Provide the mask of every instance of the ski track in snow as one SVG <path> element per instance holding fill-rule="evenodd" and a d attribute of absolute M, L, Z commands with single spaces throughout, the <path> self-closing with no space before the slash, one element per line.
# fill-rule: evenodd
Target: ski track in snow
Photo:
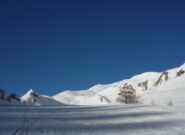
<path fill-rule="evenodd" d="M 135 105 L 118 105 L 114 106 L 73 106 L 51 107 L 0 107 L 0 135 L 64 135 L 137 135 L 185 135 L 185 113 L 183 109 L 178 109 L 174 106 L 157 106 Z"/>

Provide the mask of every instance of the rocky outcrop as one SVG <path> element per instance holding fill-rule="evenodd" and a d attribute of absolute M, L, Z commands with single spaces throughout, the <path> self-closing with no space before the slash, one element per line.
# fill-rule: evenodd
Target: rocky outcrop
<path fill-rule="evenodd" d="M 140 83 L 138 83 L 138 87 L 141 87 L 143 91 L 148 89 L 148 80 L 145 81 Z"/>
<path fill-rule="evenodd" d="M 162 72 L 160 76 L 156 82 L 155 81 L 154 86 L 157 86 L 162 83 L 163 80 L 168 81 L 169 79 L 169 74 L 168 76 L 169 73 L 165 71 L 166 72 Z"/>
<path fill-rule="evenodd" d="M 32 98 L 35 103 L 36 101 L 36 99 L 40 97 L 39 95 L 33 92 L 31 92 L 30 95 Z"/>
<path fill-rule="evenodd" d="M 185 73 L 185 71 L 182 69 L 176 73 L 176 77 L 179 77 Z"/>
<path fill-rule="evenodd" d="M 99 99 L 101 103 L 110 103 L 109 99 L 104 96 L 99 96 Z"/>

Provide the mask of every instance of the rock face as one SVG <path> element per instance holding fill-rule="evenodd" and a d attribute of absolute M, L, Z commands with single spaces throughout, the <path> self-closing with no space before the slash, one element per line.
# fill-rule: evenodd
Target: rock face
<path fill-rule="evenodd" d="M 165 71 L 166 72 L 162 72 L 160 76 L 156 82 L 155 81 L 154 86 L 157 86 L 162 83 L 163 80 L 168 81 L 169 77 L 168 75 L 169 73 Z"/>
<path fill-rule="evenodd" d="M 140 83 L 138 83 L 138 87 L 141 87 L 143 91 L 148 90 L 148 80 L 145 81 Z"/>
<path fill-rule="evenodd" d="M 176 73 L 176 77 L 179 77 L 185 73 L 185 71 L 182 69 Z"/>
<path fill-rule="evenodd" d="M 102 96 L 100 96 L 100 99 L 101 103 L 109 103 L 110 102 L 106 97 Z"/>
<path fill-rule="evenodd" d="M 33 102 L 36 102 L 38 100 L 36 99 L 40 97 L 40 96 L 32 91 L 31 93 L 30 91 L 30 95 L 32 98 Z"/>

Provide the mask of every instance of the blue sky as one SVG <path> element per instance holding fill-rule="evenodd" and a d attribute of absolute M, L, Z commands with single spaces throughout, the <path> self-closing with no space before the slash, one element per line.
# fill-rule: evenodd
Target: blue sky
<path fill-rule="evenodd" d="M 28 89 L 33 88 L 38 92 L 44 94 L 53 95 L 64 90 L 71 89 L 75 90 L 82 89 L 86 89 L 93 85 L 98 83 L 105 84 L 121 80 L 146 71 L 161 71 L 178 66 L 185 62 L 185 7 L 185 2 L 178 0 L 171 1 L 157 0 L 95 0 L 91 1 L 85 0 L 62 0 L 58 1 L 54 0 L 30 0 L 26 1 L 2 0 L 0 2 L 0 57 L 0 86 L 10 92 L 14 92 L 20 95 L 24 94 Z"/>

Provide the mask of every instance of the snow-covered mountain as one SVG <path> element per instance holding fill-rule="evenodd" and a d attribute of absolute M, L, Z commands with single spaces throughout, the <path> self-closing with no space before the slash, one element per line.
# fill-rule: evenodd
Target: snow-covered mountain
<path fill-rule="evenodd" d="M 20 99 L 24 100 L 23 101 L 41 105 L 44 104 L 49 104 L 47 103 L 53 104 L 53 102 L 57 104 L 60 103 L 64 104 L 77 105 L 97 105 L 116 104 L 120 104 L 119 100 L 118 99 L 120 95 L 120 89 L 125 88 L 130 90 L 134 90 L 139 101 L 145 104 L 149 104 L 154 103 L 156 104 L 161 103 L 167 104 L 172 101 L 175 105 L 177 102 L 181 102 L 185 101 L 183 97 L 185 97 L 185 64 L 183 64 L 183 65 L 177 68 L 172 69 L 161 72 L 148 72 L 138 75 L 134 76 L 134 77 L 110 84 L 104 85 L 96 85 L 86 90 L 72 91 L 65 91 L 58 94 L 52 97 L 41 96 L 37 95 L 41 98 L 38 98 L 36 102 L 34 102 L 33 98 L 30 98 L 30 91 Z"/>
<path fill-rule="evenodd" d="M 120 91 L 120 87 L 123 87 L 127 82 L 127 84 L 132 86 L 136 91 L 137 98 L 138 97 L 140 97 L 140 101 L 144 103 L 148 103 L 153 101 L 154 100 L 158 100 L 161 94 L 161 91 L 166 90 L 170 93 L 170 91 L 175 89 L 176 91 L 185 88 L 185 77 L 184 70 L 185 72 L 185 64 L 181 66 L 180 67 L 169 70 L 162 72 L 148 72 L 138 75 L 135 76 L 130 79 L 126 79 L 122 81 L 106 85 L 98 85 L 94 86 L 87 90 L 75 91 L 66 91 L 62 92 L 57 95 L 53 96 L 53 98 L 60 102 L 68 104 L 84 105 L 111 104 L 118 104 L 117 99 L 119 96 Z M 185 89 L 184 90 L 184 97 L 185 95 Z M 179 94 L 181 93 L 183 95 L 181 91 Z M 164 94 L 164 98 L 166 98 Z"/>
<path fill-rule="evenodd" d="M 36 106 L 45 105 L 63 105 L 62 103 L 57 101 L 51 97 L 43 95 L 40 95 L 35 92 L 34 92 L 31 88 L 25 95 L 21 97 L 21 102 L 22 102 L 28 105 L 38 105 Z"/>

